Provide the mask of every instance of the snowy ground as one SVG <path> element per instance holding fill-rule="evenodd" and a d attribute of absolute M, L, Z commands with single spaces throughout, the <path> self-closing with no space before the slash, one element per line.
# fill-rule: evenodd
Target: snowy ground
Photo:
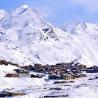
<path fill-rule="evenodd" d="M 31 78 L 27 77 L 19 78 L 10 78 L 4 77 L 5 71 L 6 73 L 11 72 L 13 72 L 13 69 L 18 68 L 10 65 L 8 66 L 1 65 L 0 68 L 0 91 L 4 90 L 9 91 L 19 92 L 23 92 L 27 95 L 14 97 L 12 98 L 46 98 L 43 96 L 48 96 L 53 95 L 57 96 L 58 95 L 68 95 L 68 98 L 89 98 L 87 97 L 92 98 L 98 98 L 98 80 L 97 78 L 95 79 L 96 76 L 98 76 L 98 74 L 87 74 L 87 77 L 83 78 L 75 79 L 77 80 L 71 80 L 75 82 L 70 82 L 70 80 L 66 81 L 66 83 L 57 83 L 57 84 L 53 82 L 55 82 L 58 80 L 44 80 L 44 78 Z M 58 81 L 63 81 L 61 80 L 60 80 Z"/>

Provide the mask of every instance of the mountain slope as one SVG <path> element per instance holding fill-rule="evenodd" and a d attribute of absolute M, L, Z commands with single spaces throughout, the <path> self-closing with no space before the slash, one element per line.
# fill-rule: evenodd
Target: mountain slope
<path fill-rule="evenodd" d="M 5 16 L 0 20 L 0 59 L 5 59 L 5 60 L 21 64 L 22 65 L 27 65 L 36 63 L 49 64 L 53 64 L 63 62 L 69 62 L 75 59 L 78 59 L 80 63 L 85 64 L 89 66 L 91 65 L 98 64 L 98 60 L 97 62 L 98 57 L 97 52 L 98 52 L 98 48 L 97 44 L 98 38 L 97 39 L 98 33 L 98 27 L 96 24 L 84 23 L 79 23 L 69 27 L 66 30 L 68 31 L 64 31 L 60 29 L 55 27 L 46 21 L 39 15 L 35 9 L 33 9 L 26 5 L 24 5 L 18 8 L 14 11 L 8 14 L 8 13 L 3 15 Z"/>

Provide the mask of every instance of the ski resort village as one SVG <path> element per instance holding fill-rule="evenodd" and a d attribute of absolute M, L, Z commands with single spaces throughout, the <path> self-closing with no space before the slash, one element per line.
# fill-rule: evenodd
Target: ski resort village
<path fill-rule="evenodd" d="M 30 6 L 26 5 L 23 5 L 19 7 L 11 11 L 11 12 L 3 10 L 0 10 L 0 98 L 98 98 L 98 24 L 94 23 L 84 22 L 83 21 L 70 23 L 69 25 L 65 26 L 62 28 L 55 26 L 42 17 L 38 11 Z"/>

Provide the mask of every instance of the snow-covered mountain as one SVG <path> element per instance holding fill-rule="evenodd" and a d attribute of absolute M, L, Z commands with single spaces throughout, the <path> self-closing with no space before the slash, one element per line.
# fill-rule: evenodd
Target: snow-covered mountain
<path fill-rule="evenodd" d="M 18 8 L 14 11 L 10 13 L 8 13 L 2 10 L 0 12 L 0 59 L 2 59 L 16 63 L 23 65 L 27 65 L 36 63 L 47 64 L 54 64 L 62 62 L 69 62 L 75 59 L 78 59 L 80 63 L 87 65 L 93 65 L 98 64 L 98 45 L 97 47 L 98 41 L 98 25 L 89 23 L 75 23 L 66 28 L 66 31 L 60 29 L 52 25 L 45 20 L 40 16 L 36 10 L 26 5 L 24 5 Z"/>

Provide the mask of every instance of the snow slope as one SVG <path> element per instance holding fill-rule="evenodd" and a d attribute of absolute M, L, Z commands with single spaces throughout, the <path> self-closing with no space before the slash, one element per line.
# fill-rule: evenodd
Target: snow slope
<path fill-rule="evenodd" d="M 97 43 L 98 39 L 98 25 L 89 23 L 80 23 L 72 25 L 69 27 L 68 27 L 66 31 L 64 31 L 56 27 L 55 27 L 46 21 L 37 13 L 36 9 L 34 9 L 26 5 L 24 5 L 18 8 L 14 11 L 10 13 L 0 11 L 1 15 L 3 18 L 0 18 L 0 59 L 4 59 L 8 61 L 14 62 L 23 65 L 27 65 L 36 63 L 49 64 L 54 64 L 62 62 L 69 62 L 75 59 L 78 59 L 80 63 L 90 66 L 96 64 L 97 66 L 98 62 L 98 53 L 97 55 L 98 49 Z M 3 14 L 6 13 L 8 14 Z"/>

